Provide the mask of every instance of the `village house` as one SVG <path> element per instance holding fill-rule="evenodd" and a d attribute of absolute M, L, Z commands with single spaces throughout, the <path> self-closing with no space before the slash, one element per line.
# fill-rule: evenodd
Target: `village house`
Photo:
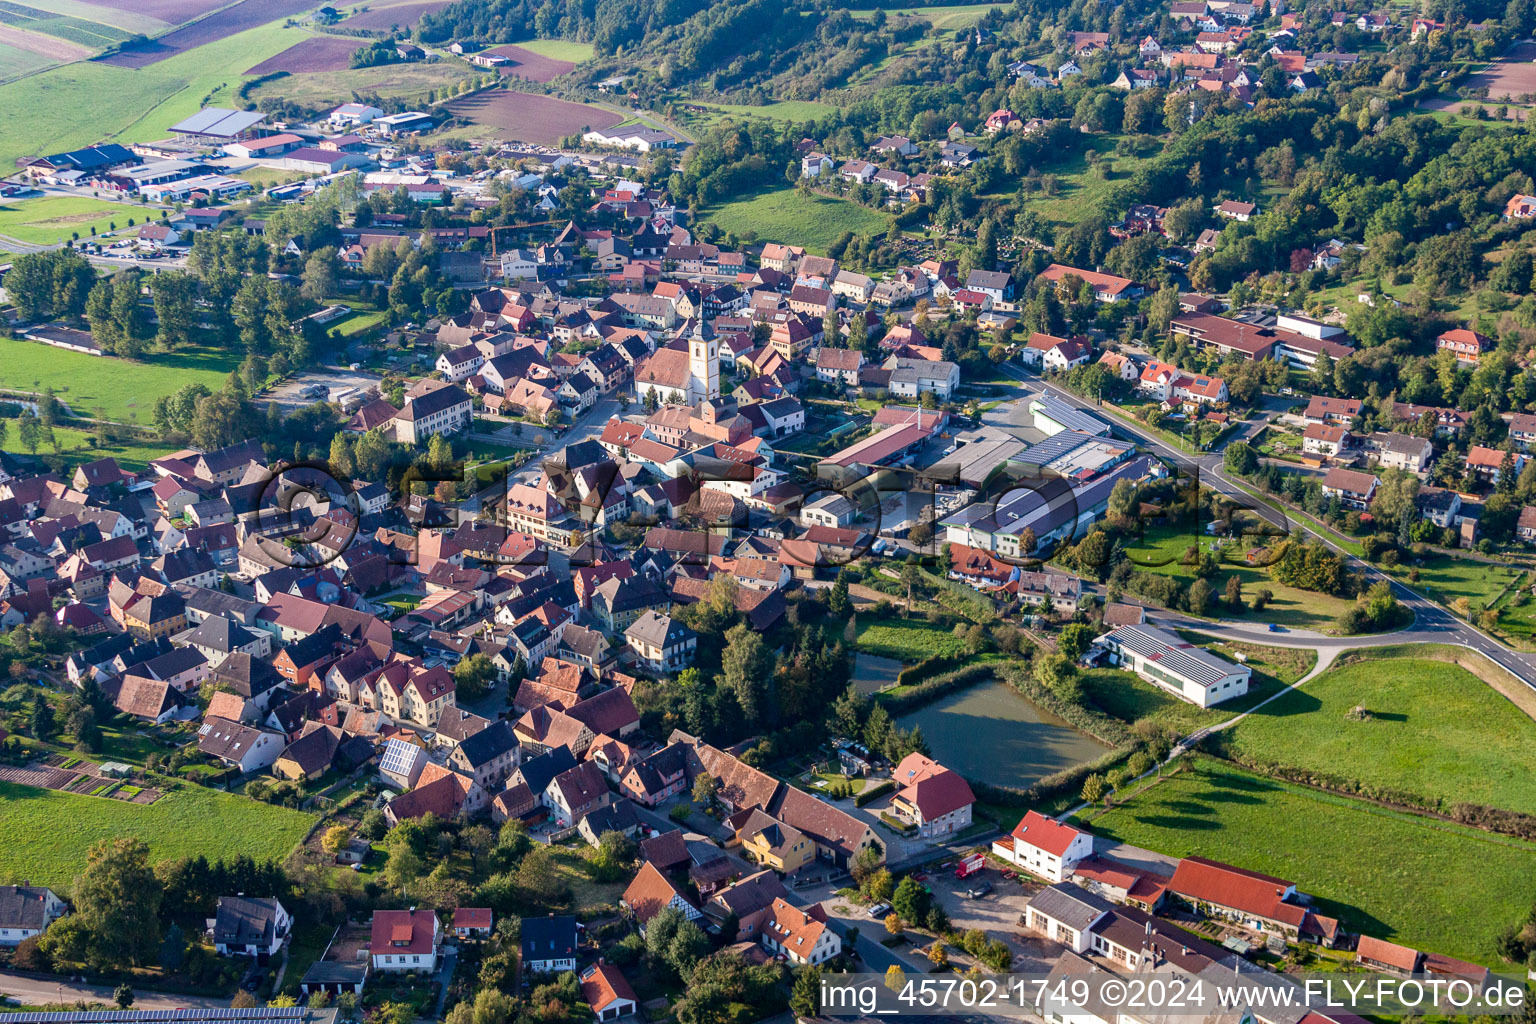
<path fill-rule="evenodd" d="M 207 929 L 216 951 L 221 955 L 240 955 L 256 957 L 264 963 L 279 951 L 291 932 L 293 919 L 277 899 L 249 897 L 219 897 L 215 911 L 215 916 L 207 921 Z"/>
<path fill-rule="evenodd" d="M 992 853 L 1002 859 L 1050 882 L 1062 882 L 1069 876 L 1075 864 L 1093 853 L 1092 835 L 1029 810 L 1008 836 L 992 841 Z"/>
<path fill-rule="evenodd" d="M 67 913 L 68 905 L 48 887 L 22 885 L 0 885 L 0 947 L 14 947 L 25 939 L 41 935 L 54 922 Z"/>
<path fill-rule="evenodd" d="M 892 779 L 899 788 L 890 805 L 896 816 L 916 826 L 919 834 L 925 838 L 946 835 L 962 831 L 970 825 L 975 798 L 967 782 L 957 773 L 916 752 L 906 755 L 892 772 Z"/>

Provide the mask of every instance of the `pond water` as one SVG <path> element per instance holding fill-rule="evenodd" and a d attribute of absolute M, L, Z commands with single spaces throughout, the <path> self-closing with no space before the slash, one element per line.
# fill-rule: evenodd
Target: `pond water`
<path fill-rule="evenodd" d="M 1020 789 L 1058 771 L 1099 757 L 1111 748 L 1035 705 L 1003 682 L 995 679 L 947 696 L 895 720 L 903 729 L 919 725 L 935 760 L 967 777 Z"/>
<path fill-rule="evenodd" d="M 862 653 L 857 653 L 854 660 L 853 681 L 859 693 L 866 695 L 871 695 L 894 685 L 899 674 L 905 666 L 899 660 Z"/>

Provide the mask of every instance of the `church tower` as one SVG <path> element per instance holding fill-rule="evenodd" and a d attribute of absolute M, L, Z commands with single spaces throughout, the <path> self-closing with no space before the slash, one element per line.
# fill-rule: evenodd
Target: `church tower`
<path fill-rule="evenodd" d="M 720 376 L 719 339 L 711 326 L 703 318 L 692 321 L 692 329 L 688 332 L 689 370 L 689 383 L 688 404 L 695 405 L 720 397 Z"/>

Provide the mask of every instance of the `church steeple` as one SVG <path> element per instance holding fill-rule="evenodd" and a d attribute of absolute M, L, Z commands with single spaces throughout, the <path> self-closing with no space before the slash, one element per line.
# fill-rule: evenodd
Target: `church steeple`
<path fill-rule="evenodd" d="M 702 318 L 690 320 L 682 332 L 688 341 L 689 361 L 689 405 L 696 405 L 720 397 L 719 340 L 712 326 Z"/>

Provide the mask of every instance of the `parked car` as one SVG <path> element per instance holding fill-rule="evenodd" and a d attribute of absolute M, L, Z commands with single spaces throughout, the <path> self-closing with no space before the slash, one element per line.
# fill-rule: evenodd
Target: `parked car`
<path fill-rule="evenodd" d="M 993 886 L 991 882 L 984 882 L 979 885 L 967 890 L 967 897 L 971 899 L 979 899 L 992 892 Z"/>
<path fill-rule="evenodd" d="M 884 918 L 892 912 L 892 905 L 887 902 L 881 902 L 868 909 L 868 916 L 874 919 L 879 920 Z"/>
<path fill-rule="evenodd" d="M 1269 632 L 1282 632 L 1284 631 L 1282 627 L 1275 623 L 1269 623 L 1267 628 Z"/>

